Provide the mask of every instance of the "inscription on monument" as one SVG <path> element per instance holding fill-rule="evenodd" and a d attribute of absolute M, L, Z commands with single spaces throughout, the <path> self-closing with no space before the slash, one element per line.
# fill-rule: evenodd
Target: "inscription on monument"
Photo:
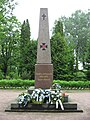
<path fill-rule="evenodd" d="M 45 81 L 51 80 L 50 79 L 50 77 L 54 74 L 50 73 L 36 73 L 36 75 L 38 79 L 38 81 L 42 81 L 40 80 Z"/>
<path fill-rule="evenodd" d="M 36 64 L 35 67 L 35 81 L 36 79 L 35 84 L 35 88 L 46 88 L 44 89 L 49 88 L 50 88 L 52 84 L 53 76 L 53 65 L 51 64 Z"/>

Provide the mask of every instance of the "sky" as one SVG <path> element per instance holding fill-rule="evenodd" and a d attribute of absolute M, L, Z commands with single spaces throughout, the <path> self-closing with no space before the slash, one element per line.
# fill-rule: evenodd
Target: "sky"
<path fill-rule="evenodd" d="M 61 16 L 65 16 L 68 17 L 77 10 L 81 10 L 86 11 L 89 9 L 90 9 L 90 0 L 14 0 L 19 3 L 18 4 L 15 9 L 14 12 L 14 14 L 21 23 L 23 23 L 24 20 L 29 19 L 30 26 L 31 30 L 31 38 L 33 39 L 37 39 L 38 37 L 39 24 L 39 20 L 40 8 L 48 8 L 49 25 L 50 36 L 51 36 L 52 30 L 52 29 L 54 25 L 55 20 L 59 20 L 57 19 L 61 17 Z"/>

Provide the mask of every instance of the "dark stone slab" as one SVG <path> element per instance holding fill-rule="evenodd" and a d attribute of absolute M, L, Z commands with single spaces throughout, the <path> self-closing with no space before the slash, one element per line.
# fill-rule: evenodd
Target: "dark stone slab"
<path fill-rule="evenodd" d="M 54 104 L 29 104 L 25 107 L 19 106 L 19 104 L 17 103 L 12 103 L 11 105 L 11 109 L 25 109 L 38 110 L 55 110 L 56 109 L 56 105 Z M 63 103 L 64 109 L 67 110 L 72 110 L 70 109 L 74 110 L 77 110 L 77 104 L 75 103 Z M 58 107 L 59 110 L 61 110 L 60 104 Z"/>
<path fill-rule="evenodd" d="M 20 108 L 19 104 L 17 103 L 11 103 L 11 109 L 16 109 Z"/>
<path fill-rule="evenodd" d="M 63 103 L 63 105 L 66 110 L 70 109 L 75 110 L 73 109 L 77 109 L 77 103 L 71 103 L 73 102 L 69 103 Z"/>
<path fill-rule="evenodd" d="M 77 109 L 77 104 L 75 103 L 64 103 L 64 108 L 66 109 L 62 110 L 61 111 L 60 105 L 58 109 L 56 109 L 56 105 L 54 104 L 49 104 L 51 105 L 45 104 L 30 104 L 26 107 L 22 107 L 24 108 L 20 107 L 17 103 L 12 103 L 11 106 L 10 106 L 4 111 L 7 112 L 55 112 L 53 113 L 58 112 L 58 113 L 63 112 L 83 112 L 83 110 L 79 109 Z"/>
<path fill-rule="evenodd" d="M 55 113 L 62 113 L 75 112 L 83 112 L 83 110 L 78 110 L 80 109 L 76 110 L 71 110 L 73 109 L 69 110 L 56 110 L 58 109 L 54 110 L 37 110 L 25 109 L 12 109 L 8 108 L 4 111 L 7 112 L 42 112 Z"/>
<path fill-rule="evenodd" d="M 68 102 L 68 97 L 70 96 L 66 95 L 64 97 L 64 101 L 62 102 Z"/>

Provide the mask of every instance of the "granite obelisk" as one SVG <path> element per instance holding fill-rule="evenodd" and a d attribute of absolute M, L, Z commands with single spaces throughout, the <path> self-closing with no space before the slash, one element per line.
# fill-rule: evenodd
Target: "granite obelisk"
<path fill-rule="evenodd" d="M 38 41 L 37 50 L 37 64 L 35 66 L 35 88 L 41 88 L 46 89 L 51 87 L 53 78 L 53 65 L 51 63 L 51 52 L 50 45 L 49 30 L 48 15 L 48 9 L 46 8 L 40 8 L 40 12 L 39 27 Z"/>

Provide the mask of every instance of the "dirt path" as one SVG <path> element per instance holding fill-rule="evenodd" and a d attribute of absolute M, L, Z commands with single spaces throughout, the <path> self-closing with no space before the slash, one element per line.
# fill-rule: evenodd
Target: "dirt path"
<path fill-rule="evenodd" d="M 70 99 L 72 99 L 75 103 L 76 101 L 80 108 L 83 109 L 84 112 L 82 113 L 41 113 L 37 112 L 39 113 L 32 112 L 34 113 L 30 112 L 32 113 L 28 112 L 5 112 L 5 108 L 14 100 L 15 100 L 18 95 L 24 91 L 18 90 L 0 90 L 0 120 L 90 120 L 90 91 L 86 92 L 87 91 L 82 92 L 84 91 L 80 92 L 74 91 L 75 92 L 66 93 L 68 94 Z"/>

